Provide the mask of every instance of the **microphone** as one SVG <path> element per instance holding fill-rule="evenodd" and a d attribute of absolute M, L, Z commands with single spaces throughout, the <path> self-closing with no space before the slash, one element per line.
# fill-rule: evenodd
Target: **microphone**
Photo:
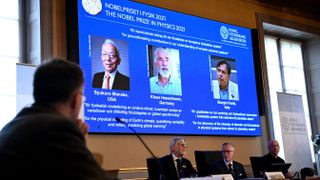
<path fill-rule="evenodd" d="M 134 133 L 140 141 L 148 151 L 151 155 L 152 157 L 156 159 L 157 158 L 151 150 L 144 141 L 141 137 L 135 130 L 135 129 L 129 126 L 128 125 L 127 123 L 123 121 L 118 117 L 114 118 L 116 119 L 116 121 L 123 124 L 134 132 Z"/>
<path fill-rule="evenodd" d="M 156 172 L 151 172 L 151 175 L 149 170 L 148 168 L 149 177 L 150 179 L 159 180 L 163 180 L 164 178 L 162 166 L 160 161 L 159 160 L 151 150 L 145 142 L 141 137 L 135 130 L 134 128 L 130 127 L 127 123 L 123 121 L 118 117 L 117 117 L 114 119 L 118 122 L 123 124 L 127 127 L 133 132 L 143 145 L 148 151 L 151 155 L 155 162 L 151 162 L 149 161 L 151 167 L 150 168 L 154 170 L 151 170 Z M 155 169 L 155 164 L 156 165 L 158 169 Z M 148 161 L 147 159 L 147 163 L 148 165 Z M 152 163 L 153 165 L 151 165 Z"/>

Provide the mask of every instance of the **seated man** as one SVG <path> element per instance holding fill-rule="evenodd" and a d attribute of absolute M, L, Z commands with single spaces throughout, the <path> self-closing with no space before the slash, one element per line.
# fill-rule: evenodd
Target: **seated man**
<path fill-rule="evenodd" d="M 0 132 L 0 179 L 90 179 L 94 180 L 109 179 L 92 154 L 86 146 L 85 138 L 87 134 L 88 126 L 78 117 L 83 99 L 84 77 L 82 71 L 78 65 L 65 60 L 55 59 L 42 64 L 35 71 L 33 83 L 33 90 L 34 104 L 21 110 L 14 119 L 7 124 Z"/>
<path fill-rule="evenodd" d="M 279 150 L 280 152 L 280 147 L 278 141 L 274 140 L 270 140 L 268 144 L 268 147 L 269 153 L 262 157 L 262 160 L 264 163 L 263 169 L 266 171 L 270 171 L 271 169 L 271 165 L 274 163 L 285 163 L 285 162 L 282 158 L 278 156 Z M 286 178 L 288 178 L 292 177 L 292 173 L 287 171 L 283 172 L 283 173 Z"/>
<path fill-rule="evenodd" d="M 171 140 L 169 147 L 170 149 L 170 154 L 163 157 L 160 160 L 162 167 L 164 178 L 164 179 L 169 180 L 177 180 L 181 178 L 188 177 L 190 177 L 197 174 L 196 170 L 193 167 L 191 163 L 188 159 L 182 157 L 186 154 L 186 148 L 187 148 L 186 144 L 185 139 L 184 139 L 180 137 L 176 137 Z"/>
<path fill-rule="evenodd" d="M 214 163 L 212 169 L 212 174 L 230 174 L 232 175 L 234 179 L 240 179 L 247 178 L 247 176 L 244 168 L 242 164 L 233 160 L 233 156 L 235 151 L 235 148 L 233 144 L 227 142 L 222 145 L 222 151 L 224 159 L 223 160 L 219 160 Z"/>

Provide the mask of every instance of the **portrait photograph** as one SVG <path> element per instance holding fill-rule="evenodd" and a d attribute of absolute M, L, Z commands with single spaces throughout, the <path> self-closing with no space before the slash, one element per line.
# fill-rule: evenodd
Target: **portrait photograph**
<path fill-rule="evenodd" d="M 106 37 L 95 36 L 91 36 L 91 49 L 90 54 L 91 52 L 92 75 L 91 80 L 92 78 L 92 87 L 94 88 L 122 90 L 130 90 L 129 58 L 128 51 L 128 43 L 125 41 L 110 38 Z"/>
<path fill-rule="evenodd" d="M 216 56 L 211 55 L 209 56 L 210 62 L 210 71 L 211 89 L 214 99 L 229 100 L 239 100 L 239 94 L 238 87 L 237 74 L 236 63 L 235 59 Z"/>
<path fill-rule="evenodd" d="M 181 96 L 182 94 L 181 82 L 180 65 L 180 61 L 179 50 L 160 46 L 147 45 L 148 57 L 149 78 L 150 82 L 150 93 L 160 94 L 175 95 Z"/>

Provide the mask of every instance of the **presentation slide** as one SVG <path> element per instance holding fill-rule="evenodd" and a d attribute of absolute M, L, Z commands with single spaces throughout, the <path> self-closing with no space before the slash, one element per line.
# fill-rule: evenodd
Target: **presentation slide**
<path fill-rule="evenodd" d="M 259 116 L 251 32 L 250 29 L 155 7 L 135 2 L 123 0 L 78 0 L 79 42 L 79 63 L 85 74 L 85 87 L 84 120 L 90 125 L 90 133 L 130 134 L 134 132 L 125 124 L 135 129 L 138 133 L 145 134 L 207 135 L 248 136 L 261 136 Z M 127 124 L 117 122 L 114 118 L 119 118 Z"/>

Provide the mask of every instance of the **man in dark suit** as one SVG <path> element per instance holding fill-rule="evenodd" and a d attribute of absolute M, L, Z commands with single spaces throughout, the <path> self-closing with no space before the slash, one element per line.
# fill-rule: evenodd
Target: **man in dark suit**
<path fill-rule="evenodd" d="M 187 148 L 186 144 L 185 139 L 184 139 L 180 137 L 176 137 L 171 140 L 169 147 L 170 149 L 170 154 L 160 158 L 160 162 L 161 162 L 164 179 L 169 180 L 175 180 L 186 177 L 190 177 L 197 174 L 196 170 L 193 167 L 191 163 L 188 159 L 182 157 L 186 154 L 186 148 Z"/>
<path fill-rule="evenodd" d="M 86 146 L 85 137 L 88 127 L 78 116 L 83 99 L 83 88 L 84 80 L 82 72 L 79 66 L 70 62 L 63 60 L 52 60 L 39 66 L 34 74 L 33 87 L 33 94 L 35 102 L 31 107 L 26 107 L 19 112 L 16 117 L 3 128 L 0 133 L 0 179 L 100 179 L 108 179 L 105 174 L 104 170 L 99 166 L 94 157 Z"/>
<path fill-rule="evenodd" d="M 213 164 L 212 170 L 212 174 L 230 174 L 232 175 L 234 179 L 240 179 L 247 178 L 247 176 L 244 168 L 242 164 L 233 160 L 234 152 L 235 152 L 235 148 L 233 144 L 227 142 L 222 145 L 222 151 L 224 159 L 223 160 L 219 160 Z"/>
<path fill-rule="evenodd" d="M 106 71 L 95 73 L 92 82 L 92 87 L 97 88 L 108 89 L 129 90 L 130 86 L 129 77 L 119 72 L 117 69 L 118 66 L 121 62 L 119 51 L 115 42 L 109 39 L 106 39 L 103 44 L 102 46 L 101 53 L 101 57 L 102 63 Z"/>

